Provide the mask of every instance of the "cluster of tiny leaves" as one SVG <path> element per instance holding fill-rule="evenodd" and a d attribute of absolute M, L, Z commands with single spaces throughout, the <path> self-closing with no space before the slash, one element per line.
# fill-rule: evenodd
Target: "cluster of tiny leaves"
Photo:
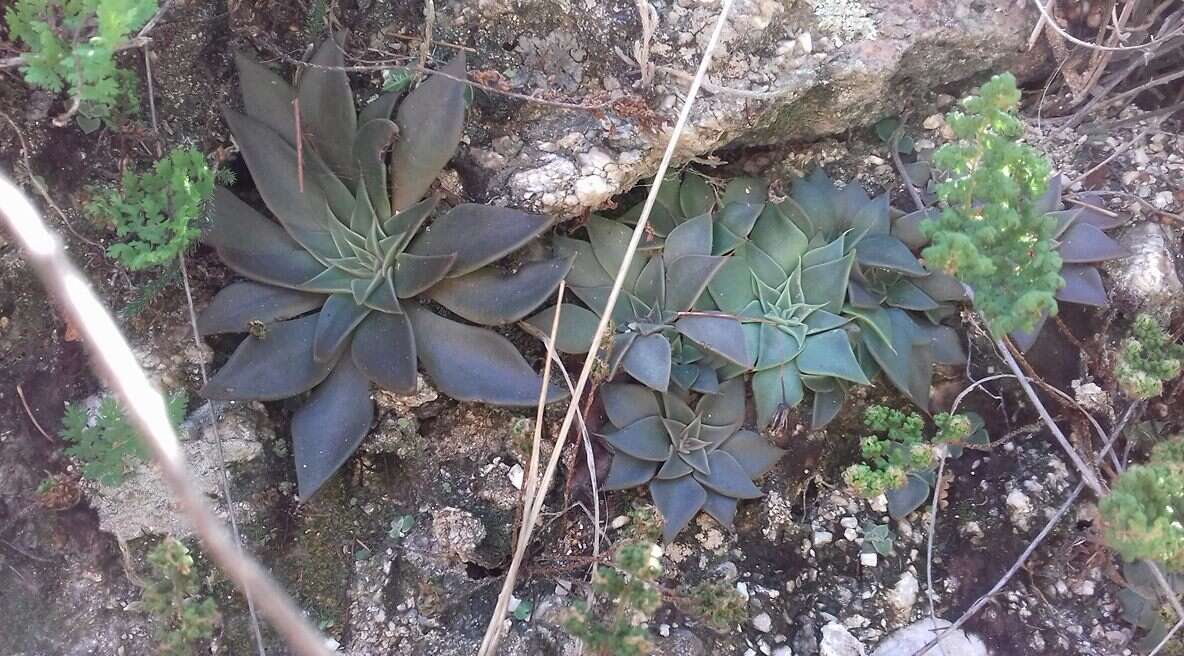
<path fill-rule="evenodd" d="M 1184 571 L 1184 438 L 1177 438 L 1156 445 L 1147 463 L 1130 467 L 1116 481 L 1111 492 L 1098 506 L 1104 521 L 1106 543 L 1126 559 L 1131 561 L 1144 558 L 1161 563 L 1172 571 Z"/>
<path fill-rule="evenodd" d="M 117 486 L 121 484 L 134 464 L 147 458 L 148 452 L 114 396 L 105 396 L 100 402 L 93 418 L 84 406 L 66 403 L 60 436 L 68 442 L 65 452 L 82 462 L 82 472 L 85 477 L 107 486 Z M 169 397 L 166 405 L 169 416 L 174 425 L 178 425 L 184 417 L 188 400 L 186 395 L 182 392 Z"/>
<path fill-rule="evenodd" d="M 651 653 L 653 648 L 644 624 L 660 604 L 661 596 L 655 582 L 661 572 L 659 560 L 660 552 L 654 544 L 636 542 L 624 544 L 617 549 L 613 567 L 598 567 L 593 575 L 593 588 L 600 602 L 593 611 L 581 602 L 576 602 L 563 619 L 563 625 L 570 635 L 583 641 L 587 653 L 599 656 L 638 656 Z"/>
<path fill-rule="evenodd" d="M 1038 151 L 1020 142 L 1024 128 L 1015 111 L 1020 97 L 1013 75 L 997 75 L 981 87 L 980 94 L 962 102 L 964 110 L 948 113 L 947 122 L 957 138 L 934 152 L 933 162 L 945 175 L 936 190 L 943 207 L 939 216 L 923 221 L 922 229 L 933 242 L 922 253 L 928 263 L 955 276 L 974 290 L 974 303 L 997 336 L 1017 330 L 1032 330 L 1043 315 L 1057 312 L 1055 294 L 1063 282 L 1060 277 L 1061 261 L 1054 244 L 1055 220 L 1039 212 L 1035 203 L 1045 190 L 1051 167 Z"/>
<path fill-rule="evenodd" d="M 719 581 L 704 581 L 690 587 L 685 593 L 685 611 L 699 619 L 712 629 L 721 633 L 734 630 L 736 626 L 744 622 L 748 617 L 747 602 L 732 584 Z"/>
<path fill-rule="evenodd" d="M 1115 375 L 1121 389 L 1134 399 L 1151 399 L 1163 393 L 1163 383 L 1178 376 L 1184 366 L 1184 345 L 1175 343 L 1154 318 L 1146 314 L 1136 316 L 1130 335 L 1122 344 L 1115 368 Z"/>
<path fill-rule="evenodd" d="M 888 556 L 892 554 L 894 550 L 894 535 L 890 528 L 887 524 L 876 524 L 872 522 L 867 522 L 862 526 L 863 536 L 863 545 L 862 550 L 869 553 L 873 552 L 881 556 Z"/>
<path fill-rule="evenodd" d="M 135 96 L 135 74 L 116 68 L 115 55 L 117 48 L 127 42 L 131 34 L 145 24 L 157 9 L 157 0 L 17 0 L 4 14 L 11 38 L 24 46 L 22 73 L 27 83 L 56 92 L 66 89 L 79 103 L 83 114 L 95 118 L 108 118 L 112 112 Z"/>
<path fill-rule="evenodd" d="M 110 245 L 107 254 L 131 270 L 141 270 L 173 261 L 201 234 L 197 224 L 202 208 L 213 192 L 214 176 L 202 153 L 192 148 L 174 148 L 168 155 L 155 163 L 152 170 L 143 174 L 125 170 L 120 190 L 101 191 L 87 204 L 86 211 L 93 219 L 113 225 L 117 234 L 123 241 Z"/>
<path fill-rule="evenodd" d="M 905 485 L 908 473 L 931 469 L 935 458 L 935 449 L 923 438 L 924 420 L 920 415 L 873 404 L 865 410 L 864 423 L 870 430 L 884 435 L 869 435 L 861 439 L 861 453 L 865 462 L 850 466 L 844 473 L 845 482 L 859 495 L 871 498 Z M 932 441 L 939 443 L 957 443 L 969 436 L 970 424 L 968 417 L 943 413 L 933 419 L 939 430 Z"/>
<path fill-rule="evenodd" d="M 210 640 L 218 623 L 218 610 L 213 598 L 200 596 L 199 580 L 194 571 L 194 561 L 188 549 L 176 539 L 169 537 L 161 541 L 148 555 L 147 559 L 152 568 L 152 575 L 143 591 L 141 603 L 144 609 L 155 616 L 159 622 L 156 632 L 156 637 L 161 654 L 176 656 L 193 654 L 194 642 Z"/>

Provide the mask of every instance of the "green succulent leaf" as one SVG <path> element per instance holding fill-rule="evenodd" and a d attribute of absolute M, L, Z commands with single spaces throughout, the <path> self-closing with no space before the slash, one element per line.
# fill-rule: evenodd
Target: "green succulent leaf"
<path fill-rule="evenodd" d="M 785 451 L 775 447 L 755 432 L 747 430 L 740 430 L 720 448 L 734 458 L 750 478 L 757 478 L 765 474 L 785 455 Z"/>
<path fill-rule="evenodd" d="M 439 316 L 418 304 L 412 303 L 403 307 L 413 327 L 420 364 L 440 391 L 457 400 L 482 402 L 493 405 L 528 406 L 538 403 L 542 381 L 509 340 L 490 330 L 466 325 Z M 566 390 L 553 385 L 547 391 L 547 403 L 568 397 Z"/>
<path fill-rule="evenodd" d="M 351 188 L 357 183 L 358 166 L 353 154 L 354 137 L 357 130 L 357 117 L 347 75 L 344 69 L 345 61 L 341 43 L 335 39 L 326 39 L 315 51 L 308 67 L 303 70 L 297 91 L 300 108 L 301 129 L 311 149 L 319 154 L 332 173 Z"/>
<path fill-rule="evenodd" d="M 325 269 L 324 265 L 306 251 L 277 224 L 265 218 L 225 189 L 218 187 L 214 192 L 212 228 L 205 234 L 205 241 L 215 247 L 223 261 L 238 273 L 261 282 L 292 288 L 301 288 L 303 283 L 322 273 Z"/>
<path fill-rule="evenodd" d="M 656 507 L 663 518 L 663 535 L 665 542 L 670 543 L 683 530 L 706 503 L 707 494 L 702 485 L 690 475 L 668 480 L 654 479 L 650 481 L 649 488 Z"/>
<path fill-rule="evenodd" d="M 910 473 L 903 486 L 886 492 L 889 514 L 894 519 L 899 520 L 923 505 L 928 498 L 931 490 L 929 483 L 919 476 Z"/>
<path fill-rule="evenodd" d="M 587 353 L 591 346 L 599 320 L 596 314 L 579 305 L 568 303 L 562 304 L 558 330 L 555 338 L 557 350 L 563 353 L 574 354 Z M 523 329 L 541 339 L 545 340 L 549 339 L 555 311 L 561 306 L 552 306 L 523 321 Z"/>
<path fill-rule="evenodd" d="M 401 135 L 392 155 L 393 210 L 398 211 L 405 210 L 421 200 L 455 152 L 463 134 L 465 104 L 464 99 L 466 73 L 465 57 L 463 52 L 448 63 L 442 71 L 446 75 L 433 75 L 413 90 L 399 106 L 396 121 Z"/>
<path fill-rule="evenodd" d="M 699 347 L 730 362 L 749 369 L 753 364 L 753 360 L 748 351 L 745 335 L 740 322 L 734 317 L 705 315 L 684 315 L 674 324 L 677 331 L 692 341 Z"/>
<path fill-rule="evenodd" d="M 715 204 L 715 196 L 714 192 L 703 176 L 691 173 L 683 176 L 682 182 L 679 188 L 679 202 L 682 216 L 689 218 L 696 217 L 709 213 Z"/>
<path fill-rule="evenodd" d="M 801 353 L 796 360 L 797 367 L 803 373 L 838 378 L 865 385 L 870 384 L 856 358 L 846 331 L 842 330 L 832 330 L 807 337 Z"/>
<path fill-rule="evenodd" d="M 639 419 L 614 432 L 602 436 L 615 450 L 641 460 L 656 462 L 662 462 L 671 456 L 671 447 L 670 438 L 661 418 L 657 416 L 647 416 Z"/>
<path fill-rule="evenodd" d="M 248 116 L 260 121 L 273 130 L 290 144 L 294 145 L 297 132 L 295 126 L 295 90 L 275 72 L 240 53 L 235 53 L 235 61 L 238 72 L 244 107 Z"/>
<path fill-rule="evenodd" d="M 306 293 L 274 286 L 245 281 L 232 284 L 220 291 L 198 317 L 198 331 L 203 335 L 222 333 L 240 333 L 249 331 L 251 322 L 269 323 L 292 318 L 319 308 L 326 300 L 322 295 Z"/>
<path fill-rule="evenodd" d="M 761 496 L 761 492 L 752 482 L 749 474 L 732 455 L 722 450 L 717 450 L 706 455 L 711 470 L 709 474 L 696 473 L 695 478 L 706 488 L 722 495 L 737 499 L 744 499 L 757 498 Z"/>
<path fill-rule="evenodd" d="M 610 422 L 616 426 L 628 426 L 641 419 L 648 417 L 661 417 L 661 411 L 656 398 L 651 390 L 641 385 L 631 384 L 611 384 L 602 386 L 599 391 L 601 399 Z"/>
<path fill-rule="evenodd" d="M 1074 303 L 1103 307 L 1108 304 L 1108 297 L 1100 274 L 1095 267 L 1076 264 L 1066 264 L 1060 272 L 1065 284 L 1056 294 L 1058 300 Z"/>
<path fill-rule="evenodd" d="M 417 385 L 417 356 L 414 333 L 410 322 L 405 314 L 392 314 L 384 312 L 372 312 L 360 323 L 354 334 L 351 346 L 351 354 L 355 365 L 367 378 L 380 387 L 398 394 L 410 394 L 415 392 Z"/>
<path fill-rule="evenodd" d="M 294 413 L 291 427 L 299 495 L 306 499 L 312 496 L 320 487 L 348 458 L 357 448 L 368 432 L 374 413 L 373 403 L 370 398 L 369 381 L 353 364 L 349 358 L 345 358 L 311 395 L 308 401 Z"/>
<path fill-rule="evenodd" d="M 212 376 L 201 392 L 204 397 L 214 400 L 277 400 L 297 395 L 319 384 L 331 371 L 334 363 L 331 359 L 318 361 L 313 358 L 313 346 L 319 315 L 314 314 L 306 317 L 270 324 L 262 338 L 253 335 L 246 338 L 238 347 L 224 366 Z"/>
<path fill-rule="evenodd" d="M 671 349 L 670 344 L 665 337 L 659 334 L 650 335 L 638 335 L 630 342 L 621 357 L 620 365 L 629 375 L 651 388 L 660 391 L 667 391 L 671 368 Z"/>
<path fill-rule="evenodd" d="M 789 363 L 754 373 L 751 382 L 758 426 L 768 426 L 782 408 L 794 408 L 801 402 L 804 396 L 804 389 L 800 373 L 794 364 Z"/>
<path fill-rule="evenodd" d="M 1076 223 L 1067 230 L 1061 237 L 1057 251 L 1064 263 L 1074 263 L 1099 262 L 1124 256 L 1128 254 L 1120 244 L 1095 226 L 1085 223 Z"/>
<path fill-rule="evenodd" d="M 550 226 L 551 219 L 509 208 L 469 204 L 461 204 L 450 210 L 421 232 L 408 246 L 408 253 L 422 256 L 457 255 L 449 276 L 458 276 L 473 272 L 517 250 Z"/>
<path fill-rule="evenodd" d="M 554 259 L 528 263 L 509 275 L 488 268 L 480 269 L 472 273 L 448 279 L 434 286 L 430 292 L 431 298 L 451 311 L 472 322 L 487 325 L 500 325 L 520 320 L 550 297 L 570 268 L 570 259 Z"/>

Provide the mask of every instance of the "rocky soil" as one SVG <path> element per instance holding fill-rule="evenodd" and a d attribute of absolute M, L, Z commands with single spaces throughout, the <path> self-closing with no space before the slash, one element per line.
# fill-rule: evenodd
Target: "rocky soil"
<path fill-rule="evenodd" d="M 843 489 L 840 471 L 857 456 L 861 407 L 873 402 L 904 403 L 880 387 L 869 389 L 825 431 L 811 433 L 796 414 L 771 438 L 790 453 L 760 484 L 767 497 L 742 504 L 733 533 L 702 517 L 662 554 L 665 602 L 648 624 L 657 653 L 669 655 L 892 656 L 914 653 L 936 623 L 952 622 L 1005 572 L 1075 485 L 1075 474 L 1007 381 L 967 397 L 999 445 L 951 460 L 935 516 L 927 505 L 898 523 L 887 516 L 884 500 L 860 500 Z M 247 549 L 266 563 L 341 653 L 469 655 L 479 644 L 508 561 L 534 415 L 449 401 L 424 380 L 412 398 L 379 394 L 375 428 L 354 460 L 311 501 L 296 499 L 287 436 L 289 404 L 192 405 L 184 449 L 211 501 L 228 513 L 212 426 L 219 428 L 235 514 Z M 814 168 L 904 197 L 889 152 L 869 126 L 902 113 L 919 150 L 942 142 L 941 112 L 987 72 L 1010 69 L 1039 82 L 1046 53 L 1023 53 L 1035 19 L 1029 3 L 1006 0 L 739 0 L 679 153 L 679 162 L 784 179 Z M 719 5 L 713 0 L 664 0 L 643 20 L 634 0 L 455 0 L 436 4 L 433 65 L 463 49 L 478 80 L 517 96 L 476 91 L 465 143 L 444 186 L 457 196 L 533 209 L 567 219 L 605 208 L 654 169 Z M 0 522 L 0 655 L 156 654 L 153 619 L 136 609 L 148 549 L 163 535 L 191 536 L 147 464 L 116 489 L 85 482 L 56 435 L 63 404 L 100 393 L 75 332 L 55 314 L 15 247 L 0 234 Z M 217 110 L 238 100 L 230 52 L 242 48 L 289 70 L 323 28 L 306 20 L 317 2 L 177 2 L 152 33 L 158 135 L 146 116 L 125 130 L 88 134 L 51 125 L 64 101 L 24 86 L 12 70 L 0 76 L 0 108 L 21 132 L 0 123 L 0 169 L 26 183 L 38 175 L 64 213 L 49 216 L 110 308 L 128 308 L 121 320 L 145 369 L 166 389 L 200 388 L 199 362 L 221 363 L 235 338 L 210 340 L 210 350 L 194 347 L 179 272 L 127 274 L 102 254 L 108 232 L 79 215 L 89 186 L 117 180 L 120 167 L 151 161 L 154 145 L 194 144 L 208 153 L 231 144 Z M 1167 315 L 1184 308 L 1179 265 L 1184 138 L 1169 124 L 1095 171 L 1094 167 L 1145 126 L 1130 125 L 1102 136 L 1044 125 L 1031 107 L 1030 136 L 1079 189 L 1113 189 L 1111 209 L 1132 218 L 1121 237 L 1133 255 L 1109 266 L 1110 310 L 1063 312 L 1064 330 L 1047 330 L 1029 359 L 1042 376 L 1109 420 L 1110 362 L 1123 316 L 1142 308 Z M 1116 609 L 1121 580 L 1114 559 L 1099 545 L 1095 507 L 1085 500 L 1062 522 L 1020 574 L 946 646 L 947 655 L 1123 655 L 1138 636 Z M 559 626 L 564 609 L 586 594 L 594 531 L 587 474 L 571 453 L 515 595 L 520 605 L 501 648 L 507 655 L 575 654 L 576 644 Z M 415 63 L 423 24 L 422 3 L 402 0 L 346 0 L 330 4 L 358 62 Z M 204 587 L 219 604 L 222 622 L 209 654 L 254 654 L 245 601 L 198 552 Z M 606 528 L 602 547 L 653 535 L 652 518 L 644 496 L 618 492 L 596 500 Z M 721 631 L 679 599 L 679 591 L 704 581 L 722 582 L 742 599 L 740 621 Z M 989 343 L 971 333 L 969 366 L 940 371 L 934 397 L 945 406 L 968 382 L 1001 370 Z M 198 309 L 232 276 L 205 248 L 196 250 L 188 268 Z M 872 524 L 892 529 L 892 551 L 880 556 L 864 544 Z M 359 70 L 354 88 L 376 90 L 382 73 Z M 269 654 L 286 653 L 280 641 L 264 627 Z M 61 484 L 53 499 L 37 491 L 47 477 Z M 143 59 L 132 50 L 122 60 L 144 75 Z M 1149 410 L 1168 417 L 1179 396 Z M 553 407 L 545 418 L 551 429 L 563 416 Z M 230 153 L 225 166 L 245 172 Z"/>

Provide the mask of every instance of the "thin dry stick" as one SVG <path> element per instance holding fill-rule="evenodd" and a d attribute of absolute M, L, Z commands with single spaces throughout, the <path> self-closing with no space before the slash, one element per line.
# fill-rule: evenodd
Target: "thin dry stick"
<path fill-rule="evenodd" d="M 1161 650 L 1167 646 L 1177 632 L 1184 628 L 1184 619 L 1180 619 L 1165 636 L 1154 649 L 1150 652 L 1148 656 L 1155 656 L 1160 653 Z"/>
<path fill-rule="evenodd" d="M 237 519 L 237 510 L 234 503 L 227 469 L 223 443 L 218 426 L 219 420 L 216 403 L 210 400 L 211 420 L 211 430 L 214 438 L 220 473 L 223 497 L 227 506 L 227 513 L 230 521 L 231 533 L 240 553 L 243 553 L 241 536 Z M 194 342 L 199 353 L 204 350 L 198 326 L 185 257 L 183 253 L 178 256 Z M 266 649 L 252 595 L 250 589 L 244 589 L 243 593 L 247 604 L 251 628 L 259 656 L 266 656 Z M 208 373 L 204 360 L 198 359 L 200 375 L 203 385 L 208 384 Z"/>
<path fill-rule="evenodd" d="M 1039 38 L 1043 31 L 1044 26 L 1047 21 L 1046 17 L 1047 13 L 1042 13 L 1029 37 L 1027 45 L 1027 50 L 1032 50 L 1035 46 Z M 1054 7 L 1056 0 L 1048 0 L 1046 7 L 1045 6 L 1046 12 L 1050 12 L 1053 7 Z"/>
<path fill-rule="evenodd" d="M 419 47 L 419 65 L 416 74 L 417 79 L 421 77 L 427 69 L 427 65 L 430 57 L 436 12 L 435 11 L 434 0 L 424 0 L 424 19 L 423 38 Z"/>
<path fill-rule="evenodd" d="M 995 339 L 995 345 L 999 350 L 1005 362 L 1016 376 L 1018 381 L 1026 394 L 1035 407 L 1039 415 L 1080 473 L 1085 483 L 1097 497 L 1105 496 L 1106 488 L 1098 478 L 1096 472 L 1087 464 L 1079 452 L 1068 440 L 1046 409 L 1019 366 L 1011 352 L 1008 344 L 1002 339 Z"/>
<path fill-rule="evenodd" d="M 303 144 L 299 98 L 293 98 L 292 102 L 294 123 L 294 138 L 296 146 L 298 189 L 300 193 L 304 193 L 303 158 Z"/>
<path fill-rule="evenodd" d="M 300 610 L 262 567 L 251 557 L 241 552 L 190 478 L 183 455 L 160 393 L 153 388 L 113 319 L 66 255 L 59 238 L 48 230 L 35 208 L 18 188 L 5 177 L 0 177 L 0 217 L 23 246 L 26 261 L 33 267 L 51 295 L 57 299 L 62 310 L 78 327 L 91 347 L 92 365 L 129 410 L 131 422 L 142 437 L 179 507 L 201 539 L 206 551 L 240 589 L 255 591 L 261 610 L 296 653 L 302 656 L 328 656 L 324 638 L 308 623 Z"/>
<path fill-rule="evenodd" d="M 17 383 L 16 389 L 19 399 L 28 417 L 39 433 L 43 436 L 51 443 L 55 443 L 55 441 L 44 429 L 33 414 L 24 394 L 21 383 Z"/>
<path fill-rule="evenodd" d="M 731 9 L 734 0 L 723 0 L 720 13 L 702 58 L 697 74 L 690 87 L 662 158 L 654 177 L 654 181 L 632 234 L 605 304 L 607 308 L 615 307 L 629 267 L 643 236 L 659 190 L 668 170 L 680 137 L 689 119 L 690 112 Z M 540 488 L 547 489 L 553 479 L 567 437 L 571 429 L 579 404 L 597 358 L 600 344 L 606 332 L 611 313 L 606 311 L 599 321 L 569 404 Z M 503 619 L 516 579 L 507 575 L 497 606 L 490 619 L 478 656 L 494 656 L 503 628 Z M 524 535 L 530 536 L 541 512 L 545 495 L 539 493 L 524 513 Z M 520 567 L 529 539 L 519 541 L 512 560 L 511 568 Z"/>
<path fill-rule="evenodd" d="M 927 597 L 930 617 L 933 626 L 937 626 L 935 607 L 935 593 L 933 585 L 933 578 L 932 561 L 934 537 L 935 536 L 942 478 L 946 461 L 946 455 L 943 451 L 940 461 L 936 479 L 930 516 L 929 531 L 927 538 L 926 568 L 927 584 Z M 940 650 L 945 654 L 944 645 Z"/>

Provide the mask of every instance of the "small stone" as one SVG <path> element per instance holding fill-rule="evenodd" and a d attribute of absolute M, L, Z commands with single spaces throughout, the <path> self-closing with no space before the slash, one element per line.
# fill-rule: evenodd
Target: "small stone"
<path fill-rule="evenodd" d="M 1026 531 L 1030 526 L 1033 510 L 1032 503 L 1028 496 L 1018 489 L 1014 489 L 1006 497 L 1005 502 L 1008 508 L 1011 521 L 1019 528 Z"/>
<path fill-rule="evenodd" d="M 663 637 L 669 637 L 670 633 L 670 628 L 669 624 L 662 623 L 659 627 L 659 634 Z"/>
<path fill-rule="evenodd" d="M 524 481 L 524 469 L 520 464 L 516 464 L 508 471 L 508 477 L 512 485 L 517 489 L 522 489 Z"/>
<path fill-rule="evenodd" d="M 1095 595 L 1096 587 L 1094 581 L 1090 580 L 1084 580 L 1075 584 L 1072 588 L 1073 593 L 1079 596 L 1088 597 Z"/>
<path fill-rule="evenodd" d="M 615 530 L 618 530 L 629 524 L 630 518 L 626 515 L 620 515 L 615 518 L 611 521 L 610 527 Z"/>
<path fill-rule="evenodd" d="M 845 517 L 840 520 L 840 525 L 845 528 L 853 529 L 858 527 L 858 522 L 857 518 L 853 517 Z"/>
<path fill-rule="evenodd" d="M 943 115 L 936 113 L 925 118 L 922 124 L 922 127 L 927 130 L 935 130 L 940 128 L 944 122 Z"/>
<path fill-rule="evenodd" d="M 761 613 L 752 618 L 751 623 L 756 630 L 765 633 L 771 632 L 772 627 L 772 620 L 768 613 Z"/>
<path fill-rule="evenodd" d="M 831 621 L 822 628 L 822 637 L 819 647 L 821 656 L 866 656 L 866 649 L 862 643 L 852 635 L 846 627 L 839 623 Z"/>
<path fill-rule="evenodd" d="M 797 46 L 800 51 L 806 54 L 810 54 L 813 50 L 813 41 L 810 32 L 803 32 L 797 39 Z"/>
<path fill-rule="evenodd" d="M 889 597 L 889 601 L 901 616 L 907 616 L 911 609 L 916 604 L 919 592 L 919 583 L 916 577 L 910 572 L 906 571 L 901 577 L 890 593 Z"/>
<path fill-rule="evenodd" d="M 876 567 L 878 563 L 878 555 L 874 552 L 864 552 L 860 554 L 860 563 L 865 567 Z"/>
<path fill-rule="evenodd" d="M 828 531 L 815 531 L 813 538 L 813 543 L 815 546 L 819 546 L 831 543 L 833 540 L 833 534 Z"/>
<path fill-rule="evenodd" d="M 794 656 L 791 648 L 785 644 L 774 649 L 771 656 Z"/>
<path fill-rule="evenodd" d="M 871 656 L 911 656 L 921 650 L 933 637 L 935 632 L 952 626 L 951 622 L 939 618 L 935 622 L 928 617 L 893 633 L 878 645 Z M 988 652 L 983 642 L 976 637 L 967 634 L 961 630 L 956 630 L 940 643 L 946 654 L 961 656 L 988 656 Z M 941 653 L 937 648 L 930 653 Z"/>

